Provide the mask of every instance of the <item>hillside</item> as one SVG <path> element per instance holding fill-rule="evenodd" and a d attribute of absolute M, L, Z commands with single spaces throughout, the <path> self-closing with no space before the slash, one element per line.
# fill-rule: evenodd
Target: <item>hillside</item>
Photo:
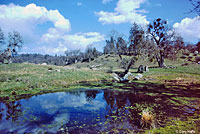
<path fill-rule="evenodd" d="M 95 70 L 101 70 L 105 71 L 110 70 L 116 71 L 114 70 L 123 70 L 122 66 L 120 65 L 122 61 L 118 55 L 114 55 L 106 54 L 108 55 L 103 55 L 97 58 L 90 62 L 79 62 L 75 64 L 70 65 L 69 67 L 80 69 L 83 68 L 89 68 Z M 193 56 L 195 55 L 191 54 L 189 55 L 179 55 L 176 60 L 165 59 L 165 64 L 168 66 L 173 66 L 177 67 L 182 65 L 195 64 L 196 64 L 195 60 L 195 56 L 196 57 L 200 55 Z M 133 70 L 134 69 L 136 69 L 141 65 L 147 65 L 151 68 L 152 67 L 157 67 L 158 65 L 156 61 L 151 62 L 146 58 L 140 58 L 140 59 L 136 61 L 134 65 L 132 65 Z M 130 62 L 128 61 L 133 57 L 129 56 L 122 56 L 122 58 L 126 63 Z"/>

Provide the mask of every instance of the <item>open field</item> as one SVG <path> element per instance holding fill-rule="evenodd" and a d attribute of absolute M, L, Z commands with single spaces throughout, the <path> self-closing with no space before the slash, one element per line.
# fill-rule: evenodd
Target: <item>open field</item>
<path fill-rule="evenodd" d="M 200 92 L 200 65 L 192 63 L 192 64 L 185 66 L 180 66 L 183 61 L 175 62 L 170 62 L 166 63 L 178 67 L 176 68 L 151 68 L 157 65 L 153 64 L 147 64 L 151 67 L 149 72 L 142 74 L 145 76 L 140 80 L 131 80 L 126 83 L 116 83 L 112 77 L 112 73 L 108 73 L 110 68 L 111 72 L 120 71 L 124 71 L 118 67 L 118 61 L 116 57 L 111 57 L 106 60 L 113 62 L 112 64 L 109 64 L 104 60 L 105 65 L 102 61 L 97 64 L 103 64 L 101 67 L 91 69 L 90 66 L 95 65 L 95 61 L 86 64 L 82 63 L 77 63 L 76 65 L 63 67 L 59 66 L 41 65 L 30 64 L 26 63 L 20 64 L 4 64 L 0 65 L 0 94 L 1 101 L 8 102 L 25 98 L 29 98 L 34 95 L 63 91 L 73 90 L 82 88 L 89 89 L 114 89 L 117 93 L 129 91 L 132 92 L 136 92 L 136 96 L 130 96 L 125 93 L 121 93 L 125 96 L 121 96 L 119 100 L 123 100 L 127 99 L 131 100 L 134 98 L 138 101 L 135 107 L 128 107 L 124 106 L 124 108 L 135 113 L 135 110 L 140 113 L 147 109 L 153 116 L 156 123 L 156 128 L 144 127 L 142 132 L 147 133 L 170 133 L 191 132 L 200 133 L 200 98 L 199 100 Z M 130 71 L 133 75 L 137 75 L 137 69 L 133 67 Z M 136 63 L 134 67 L 136 67 L 142 63 Z M 113 64 L 112 68 L 108 67 Z M 102 60 L 101 58 L 95 60 Z M 117 94 L 115 97 L 119 97 Z M 116 121 L 118 118 L 116 115 Z"/>
<path fill-rule="evenodd" d="M 8 96 L 13 99 L 12 94 L 16 96 L 31 95 L 41 94 L 49 92 L 53 92 L 62 91 L 69 89 L 69 85 L 70 86 L 74 85 L 78 87 L 77 83 L 85 81 L 88 81 L 93 82 L 98 81 L 104 79 L 106 79 L 109 75 L 102 72 L 98 72 L 89 70 L 78 70 L 55 66 L 38 65 L 30 64 L 8 64 L 10 65 L 3 64 L 5 65 L 0 65 L 0 87 L 1 97 L 8 97 Z"/>

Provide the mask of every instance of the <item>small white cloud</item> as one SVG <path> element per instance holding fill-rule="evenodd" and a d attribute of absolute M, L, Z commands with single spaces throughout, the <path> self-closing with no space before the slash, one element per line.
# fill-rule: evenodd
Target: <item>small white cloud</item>
<path fill-rule="evenodd" d="M 105 4 L 110 2 L 114 0 L 102 0 L 102 3 Z"/>
<path fill-rule="evenodd" d="M 175 23 L 173 26 L 178 32 L 185 40 L 186 41 L 197 42 L 200 38 L 200 17 L 196 17 L 194 18 L 185 18 L 179 23 Z"/>
<path fill-rule="evenodd" d="M 77 6 L 82 6 L 82 4 L 83 3 L 79 2 L 78 1 Z"/>
<path fill-rule="evenodd" d="M 117 4 L 117 6 L 114 10 L 114 12 L 108 12 L 104 11 L 96 12 L 95 13 L 99 18 L 98 20 L 104 24 L 115 24 L 126 23 L 128 22 L 133 23 L 135 22 L 142 25 L 145 25 L 149 23 L 146 18 L 146 16 L 142 15 L 142 13 L 146 13 L 147 11 L 143 9 L 140 9 L 140 5 L 146 2 L 146 0 L 119 0 Z"/>

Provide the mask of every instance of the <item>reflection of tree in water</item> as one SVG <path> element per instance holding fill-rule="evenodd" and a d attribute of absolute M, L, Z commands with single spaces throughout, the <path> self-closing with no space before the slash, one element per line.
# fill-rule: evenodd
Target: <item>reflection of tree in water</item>
<path fill-rule="evenodd" d="M 3 114 L 2 112 L 5 110 L 1 107 L 1 104 L 0 106 L 0 122 L 2 120 Z"/>
<path fill-rule="evenodd" d="M 106 117 L 109 122 L 110 127 L 112 127 L 108 129 L 115 129 L 117 128 L 120 132 L 120 129 L 124 132 L 126 128 L 132 129 L 140 126 L 140 117 L 139 113 L 142 112 L 135 108 L 133 112 L 132 110 L 127 108 L 128 107 L 135 105 L 134 100 L 135 99 L 134 95 L 129 92 L 125 92 L 111 91 L 108 90 L 104 92 L 104 97 L 108 105 L 107 109 L 108 111 L 108 116 Z"/>
<path fill-rule="evenodd" d="M 95 99 L 97 94 L 101 92 L 98 90 L 87 90 L 83 91 L 79 90 L 81 91 L 75 91 L 65 92 L 71 94 L 72 95 L 80 97 L 81 94 L 84 93 L 86 97 L 86 100 L 90 102 Z"/>
<path fill-rule="evenodd" d="M 97 90 L 88 90 L 86 91 L 85 92 L 85 93 L 87 101 L 91 102 L 91 101 L 95 99 L 97 94 L 101 92 Z"/>
<path fill-rule="evenodd" d="M 162 126 L 165 118 L 171 116 L 171 117 L 176 116 L 182 112 L 183 112 L 179 107 L 174 105 L 170 103 L 167 97 L 162 95 L 151 96 L 147 94 L 141 92 L 135 93 L 131 91 L 129 92 L 124 92 L 107 90 L 104 93 L 104 98 L 106 101 L 108 105 L 107 109 L 108 113 L 107 119 L 109 119 L 109 123 L 113 127 L 122 129 L 121 125 L 124 125 L 124 129 L 129 128 L 133 130 L 139 131 L 142 127 L 141 120 L 141 115 L 142 111 L 146 109 L 150 109 L 150 113 L 151 112 L 157 117 L 155 117 L 157 121 L 163 121 L 156 125 L 158 126 Z M 115 125 L 118 124 L 118 126 Z M 132 128 L 129 127 L 131 126 Z"/>
<path fill-rule="evenodd" d="M 1 112 L 0 115 L 0 120 L 2 120 L 3 116 L 6 116 L 5 120 L 6 119 L 7 120 L 12 119 L 12 121 L 16 121 L 18 118 L 22 113 L 21 105 L 20 102 L 5 102 L 1 104 L 0 111 Z M 2 104 L 5 105 L 5 110 L 2 106 Z M 5 114 L 5 115 L 2 113 L 5 111 L 6 111 Z"/>
<path fill-rule="evenodd" d="M 82 92 L 80 91 L 69 91 L 65 93 L 68 94 L 69 93 L 71 95 L 78 96 L 79 97 L 80 96 Z"/>

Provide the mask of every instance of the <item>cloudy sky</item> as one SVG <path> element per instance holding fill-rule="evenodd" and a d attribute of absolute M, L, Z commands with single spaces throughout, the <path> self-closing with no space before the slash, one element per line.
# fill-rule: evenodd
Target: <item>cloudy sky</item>
<path fill-rule="evenodd" d="M 122 33 L 128 37 L 128 34 L 132 23 L 135 22 L 144 26 L 158 17 L 168 20 L 169 24 L 179 32 L 183 36 L 185 41 L 196 43 L 200 38 L 200 21 L 194 13 L 188 13 L 192 7 L 189 0 L 0 0 L 0 28 L 6 33 L 14 30 L 20 32 L 24 39 L 24 46 L 20 53 L 30 53 L 53 54 L 63 54 L 67 50 L 79 49 L 83 50 L 90 44 L 94 44 L 100 51 L 105 44 L 105 38 L 106 40 L 110 31 L 114 29 L 120 33 Z"/>

